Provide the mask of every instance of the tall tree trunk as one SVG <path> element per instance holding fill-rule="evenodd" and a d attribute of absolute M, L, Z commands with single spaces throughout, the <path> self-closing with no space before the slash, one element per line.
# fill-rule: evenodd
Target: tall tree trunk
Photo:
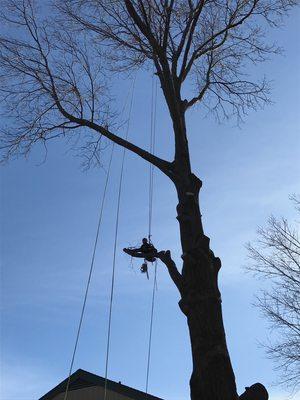
<path fill-rule="evenodd" d="M 161 73 L 159 76 L 172 119 L 175 139 L 175 156 L 172 168 L 172 179 L 176 187 L 179 201 L 177 208 L 177 218 L 179 222 L 182 250 L 183 265 L 182 276 L 183 284 L 180 291 L 182 297 L 179 303 L 181 309 L 187 318 L 191 342 L 193 365 L 193 370 L 190 382 L 191 394 L 191 400 L 238 400 L 235 379 L 226 343 L 225 331 L 223 323 L 220 292 L 218 288 L 218 273 L 221 266 L 221 262 L 210 249 L 209 238 L 204 235 L 199 204 L 199 194 L 202 183 L 191 171 L 189 149 L 186 131 L 185 114 L 185 102 L 181 100 L 180 85 L 175 78 L 171 79 L 168 70 L 164 70 L 164 77 Z"/>
<path fill-rule="evenodd" d="M 179 203 L 177 207 L 178 219 L 180 226 L 181 241 L 183 253 L 182 257 L 184 262 L 182 273 L 183 281 L 182 298 L 179 303 L 182 312 L 186 315 L 189 329 L 192 350 L 193 368 L 190 384 L 192 400 L 238 400 L 234 375 L 227 348 L 221 308 L 221 298 L 218 286 L 218 273 L 221 266 L 220 258 L 215 257 L 209 246 L 209 238 L 205 236 L 203 232 L 199 204 L 199 193 L 201 186 L 201 182 L 195 175 L 191 174 L 176 182 Z"/>

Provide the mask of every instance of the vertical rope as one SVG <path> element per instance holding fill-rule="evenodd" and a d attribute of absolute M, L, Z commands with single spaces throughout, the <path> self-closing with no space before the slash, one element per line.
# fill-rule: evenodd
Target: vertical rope
<path fill-rule="evenodd" d="M 119 226 L 119 220 L 121 199 L 125 160 L 126 150 L 127 149 L 123 148 L 121 168 L 119 182 L 117 208 L 115 227 L 115 232 L 113 254 L 113 262 L 111 282 L 110 300 L 109 313 L 108 327 L 107 338 L 106 359 L 105 368 L 105 379 L 104 396 L 104 400 L 106 400 L 107 394 L 107 381 L 109 362 L 110 341 L 111 337 L 111 327 L 113 304 L 115 277 L 116 257 Z M 127 141 L 129 130 L 132 110 L 135 81 L 136 77 L 135 76 L 132 87 L 131 99 L 129 109 L 129 113 L 126 130 L 125 138 Z"/>
<path fill-rule="evenodd" d="M 151 310 L 150 327 L 149 331 L 150 331 L 149 337 L 148 350 L 147 364 L 146 381 L 146 386 L 145 391 L 147 395 L 148 393 L 149 376 L 150 368 L 151 353 L 152 341 L 153 321 L 154 312 L 155 300 L 155 295 L 157 280 L 157 261 L 155 261 L 155 267 L 154 280 L 152 292 L 152 299 Z"/>
<path fill-rule="evenodd" d="M 155 295 L 157 280 L 157 261 L 155 261 L 155 266 L 154 279 L 152 293 L 151 311 L 149 333 L 148 351 L 147 358 L 146 384 L 145 391 L 147 395 L 148 393 L 149 378 L 151 355 L 152 340 L 153 322 L 155 300 Z M 150 153 L 154 155 L 155 148 L 156 126 L 157 97 L 157 83 L 153 73 L 152 80 L 151 107 L 151 118 L 150 141 Z M 151 242 L 152 225 L 153 209 L 153 200 L 154 178 L 154 166 L 150 163 L 149 170 L 149 216 L 148 234 L 149 242 Z"/>
<path fill-rule="evenodd" d="M 157 84 L 153 73 L 152 81 L 151 104 L 151 110 L 150 133 L 150 139 L 149 152 L 154 155 L 155 149 L 156 124 L 156 116 L 157 94 Z M 149 167 L 149 201 L 148 224 L 148 236 L 149 242 L 151 241 L 152 227 L 153 205 L 153 194 L 154 172 L 154 166 L 150 162 Z"/>
<path fill-rule="evenodd" d="M 65 393 L 64 400 L 67 400 L 68 393 L 70 382 L 72 372 L 79 340 L 81 329 L 85 311 L 88 294 L 92 275 L 93 271 L 96 252 L 99 236 L 102 219 L 107 190 L 111 168 L 112 161 L 113 157 L 114 148 L 114 144 L 113 144 L 109 161 L 108 171 L 107 172 L 104 189 L 101 202 L 96 234 L 93 249 L 90 267 L 84 297 L 83 303 L 76 336 L 75 343 L 72 355 L 69 371 L 67 384 Z"/>

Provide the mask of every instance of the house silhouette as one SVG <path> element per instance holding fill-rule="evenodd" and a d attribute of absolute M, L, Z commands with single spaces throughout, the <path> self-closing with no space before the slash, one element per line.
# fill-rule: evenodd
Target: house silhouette
<path fill-rule="evenodd" d="M 79 369 L 71 375 L 67 399 L 70 400 L 103 400 L 104 398 L 105 378 L 81 369 Z M 119 383 L 107 379 L 107 393 L 106 400 L 162 400 L 162 399 Z M 39 399 L 40 400 L 63 400 L 68 380 L 68 377 Z"/>

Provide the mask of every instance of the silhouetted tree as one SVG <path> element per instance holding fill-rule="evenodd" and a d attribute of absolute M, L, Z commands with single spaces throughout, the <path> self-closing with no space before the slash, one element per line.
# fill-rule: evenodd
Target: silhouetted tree
<path fill-rule="evenodd" d="M 198 195 L 203 182 L 193 174 L 190 159 L 186 126 L 186 113 L 196 102 L 212 110 L 218 118 L 234 115 L 240 120 L 249 108 L 255 109 L 268 102 L 268 86 L 266 80 L 254 83 L 246 72 L 248 64 L 262 62 L 279 48 L 265 42 L 265 29 L 280 24 L 282 17 L 296 4 L 296 0 L 114 0 L 67 0 L 50 2 L 51 7 L 32 0 L 1 0 L 2 21 L 8 25 L 8 32 L 0 38 L 1 87 L 7 118 L 6 126 L 2 128 L 2 146 L 4 160 L 20 154 L 27 154 L 36 142 L 44 143 L 59 136 L 71 137 L 77 131 L 90 134 L 86 147 L 92 160 L 98 159 L 102 138 L 106 138 L 135 153 L 155 166 L 174 183 L 178 196 L 177 217 L 179 224 L 182 250 L 183 267 L 180 273 L 168 251 L 159 253 L 181 295 L 180 308 L 187 318 L 192 348 L 193 371 L 190 383 L 192 400 L 235 400 L 237 396 L 235 380 L 227 348 L 223 323 L 218 278 L 221 262 L 210 249 L 209 240 L 203 229 Z M 153 68 L 159 80 L 173 125 L 174 145 L 174 159 L 167 161 L 152 154 L 119 136 L 114 129 L 114 121 L 109 92 L 109 72 L 137 69 L 143 66 Z"/>
<path fill-rule="evenodd" d="M 276 338 L 266 345 L 267 352 L 270 357 L 276 361 L 279 369 L 282 373 L 282 383 L 295 390 L 299 389 L 300 385 L 300 251 L 299 228 L 299 221 L 293 226 L 284 218 L 278 219 L 271 215 L 266 226 L 258 229 L 258 239 L 256 244 L 248 244 L 249 255 L 253 261 L 248 268 L 260 277 L 262 276 L 272 283 L 272 288 L 263 290 L 258 299 L 257 305 L 270 323 L 272 328 L 279 334 Z M 293 197 L 297 209 L 300 216 L 300 198 Z"/>

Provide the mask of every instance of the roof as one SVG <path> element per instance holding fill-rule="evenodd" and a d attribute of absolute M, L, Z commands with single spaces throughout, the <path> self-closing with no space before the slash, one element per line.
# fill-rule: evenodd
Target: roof
<path fill-rule="evenodd" d="M 79 369 L 71 375 L 70 380 L 69 391 L 94 386 L 100 386 L 104 388 L 105 384 L 105 378 L 101 377 L 97 375 L 81 369 Z M 154 396 L 132 388 L 128 386 L 107 379 L 107 389 L 114 392 L 118 393 L 131 398 L 134 400 L 161 400 L 163 399 Z M 50 400 L 59 394 L 65 392 L 68 380 L 68 377 L 51 390 L 38 400 Z"/>

